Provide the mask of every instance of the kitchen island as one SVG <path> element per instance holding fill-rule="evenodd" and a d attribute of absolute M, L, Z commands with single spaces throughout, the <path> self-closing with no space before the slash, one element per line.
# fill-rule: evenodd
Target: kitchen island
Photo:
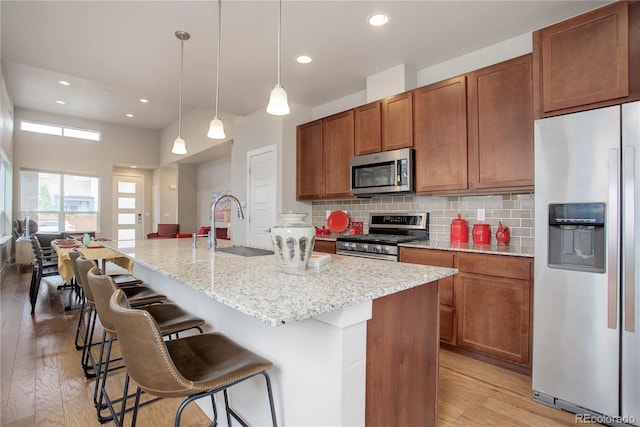
<path fill-rule="evenodd" d="M 332 261 L 318 269 L 287 271 L 278 267 L 275 255 L 248 257 L 208 250 L 205 239 L 199 239 L 198 248 L 193 248 L 191 239 L 154 239 L 132 242 L 103 242 L 109 247 L 132 259 L 135 264 L 134 274 L 184 308 L 206 319 L 209 328 L 224 333 L 239 343 L 271 360 L 275 366 L 271 372 L 279 426 L 435 425 L 437 420 L 438 324 L 438 280 L 456 273 L 455 269 L 389 262 L 332 255 Z M 269 411 L 263 383 L 256 379 L 233 387 L 230 393 L 232 403 L 251 425 L 269 425 Z M 212 416 L 211 409 L 205 399 L 200 406 Z"/>

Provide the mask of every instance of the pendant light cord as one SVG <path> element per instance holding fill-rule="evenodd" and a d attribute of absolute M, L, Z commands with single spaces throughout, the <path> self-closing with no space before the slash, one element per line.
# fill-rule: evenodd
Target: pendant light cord
<path fill-rule="evenodd" d="M 278 86 L 281 86 L 281 18 L 282 0 L 280 0 L 279 3 L 278 27 L 278 41 L 277 45 L 278 65 L 277 71 L 278 75 Z"/>
<path fill-rule="evenodd" d="M 217 56 L 216 79 L 216 98 L 215 113 L 215 117 L 218 117 L 219 91 L 219 85 L 220 63 L 220 58 L 221 36 L 221 0 L 218 0 L 218 39 Z"/>
<path fill-rule="evenodd" d="M 178 136 L 181 137 L 181 128 L 182 108 L 182 97 L 183 75 L 183 59 L 184 41 L 185 40 L 181 39 L 181 58 L 180 77 L 179 98 L 179 123 Z"/>

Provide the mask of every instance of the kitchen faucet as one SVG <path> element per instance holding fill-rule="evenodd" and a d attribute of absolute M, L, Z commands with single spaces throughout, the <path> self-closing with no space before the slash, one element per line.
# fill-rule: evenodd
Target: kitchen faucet
<path fill-rule="evenodd" d="M 215 222 L 215 211 L 218 203 L 225 198 L 229 198 L 233 200 L 237 203 L 238 207 L 238 219 L 244 219 L 244 215 L 240 201 L 236 197 L 231 194 L 224 194 L 217 198 L 213 205 L 211 210 L 212 220 L 212 224 L 209 239 L 211 250 L 215 251 L 217 247 L 217 240 Z M 210 237 L 213 236 L 213 238 Z"/>

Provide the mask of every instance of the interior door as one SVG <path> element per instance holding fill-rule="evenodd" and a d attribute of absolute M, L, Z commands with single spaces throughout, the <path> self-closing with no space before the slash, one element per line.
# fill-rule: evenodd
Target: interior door
<path fill-rule="evenodd" d="M 248 236 L 248 242 L 253 245 L 271 247 L 271 242 L 269 230 L 276 221 L 276 193 L 277 169 L 276 146 L 271 146 L 248 152 L 247 159 L 249 182 L 248 197 L 249 201 L 248 210 L 249 231 Z"/>
<path fill-rule="evenodd" d="M 138 176 L 114 175 L 114 200 L 113 237 L 120 241 L 143 239 L 143 219 L 144 215 L 143 206 L 143 195 L 144 177 Z"/>

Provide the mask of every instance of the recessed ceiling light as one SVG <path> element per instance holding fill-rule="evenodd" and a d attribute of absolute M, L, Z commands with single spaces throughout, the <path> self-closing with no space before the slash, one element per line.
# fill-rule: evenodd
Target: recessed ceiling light
<path fill-rule="evenodd" d="M 58 83 L 65 86 L 70 86 L 70 82 L 62 80 L 61 79 Z"/>
<path fill-rule="evenodd" d="M 56 100 L 56 103 L 63 105 L 67 104 L 66 103 L 65 101 L 60 100 Z"/>
<path fill-rule="evenodd" d="M 312 62 L 312 58 L 310 56 L 304 55 L 300 55 L 296 57 L 296 61 L 299 63 L 303 64 L 307 64 Z"/>
<path fill-rule="evenodd" d="M 126 116 L 127 117 L 131 118 L 135 116 L 134 115 L 130 113 L 127 113 Z"/>
<path fill-rule="evenodd" d="M 389 16 L 383 13 L 378 13 L 371 16 L 368 21 L 370 25 L 375 26 L 382 26 L 389 22 Z"/>
<path fill-rule="evenodd" d="M 139 102 L 143 103 L 147 103 L 149 102 L 148 99 L 142 98 L 141 99 L 140 97 Z"/>

